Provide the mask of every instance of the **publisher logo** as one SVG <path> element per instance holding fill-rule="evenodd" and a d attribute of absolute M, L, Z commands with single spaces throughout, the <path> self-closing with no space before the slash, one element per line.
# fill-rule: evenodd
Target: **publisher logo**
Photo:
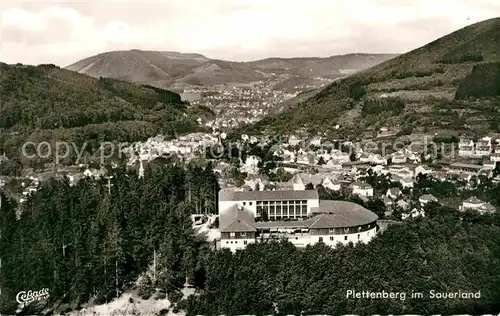
<path fill-rule="evenodd" d="M 38 291 L 31 291 L 33 290 L 19 292 L 16 297 L 16 301 L 21 304 L 25 304 L 26 305 L 31 303 L 35 301 L 38 301 L 46 299 L 50 297 L 48 288 L 45 288 Z"/>

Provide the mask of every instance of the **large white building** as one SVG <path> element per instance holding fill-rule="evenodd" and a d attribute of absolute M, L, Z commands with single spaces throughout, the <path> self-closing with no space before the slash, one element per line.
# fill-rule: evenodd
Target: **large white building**
<path fill-rule="evenodd" d="M 236 205 L 244 208 L 250 211 L 255 219 L 260 220 L 274 220 L 297 219 L 308 217 L 311 213 L 311 208 L 319 206 L 319 198 L 316 190 L 289 190 L 267 191 L 245 191 L 241 192 L 220 190 L 219 193 L 219 213 L 224 210 Z"/>
<path fill-rule="evenodd" d="M 358 204 L 344 201 L 319 200 L 317 192 L 313 190 L 291 191 L 261 191 L 239 192 L 219 191 L 219 219 L 221 235 L 220 247 L 229 249 L 233 251 L 244 248 L 249 244 L 270 239 L 286 239 L 298 247 L 302 247 L 319 242 L 332 246 L 351 243 L 368 242 L 377 234 L 377 215 Z"/>

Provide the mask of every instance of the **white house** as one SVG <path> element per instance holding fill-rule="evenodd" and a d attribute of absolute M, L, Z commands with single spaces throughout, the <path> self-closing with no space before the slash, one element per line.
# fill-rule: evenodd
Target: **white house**
<path fill-rule="evenodd" d="M 464 210 L 470 209 L 473 210 L 478 210 L 485 202 L 482 201 L 477 198 L 478 197 L 473 196 L 463 201 L 461 209 Z"/>
<path fill-rule="evenodd" d="M 489 203 L 487 202 L 483 204 L 476 210 L 481 214 L 485 214 L 490 213 L 490 214 L 496 212 L 496 208 L 492 205 Z"/>
<path fill-rule="evenodd" d="M 256 156 L 252 156 L 254 155 L 247 157 L 245 162 L 243 166 L 241 167 L 241 171 L 244 172 L 252 174 L 258 173 L 258 164 L 261 160 L 261 158 Z"/>
<path fill-rule="evenodd" d="M 400 189 L 398 188 L 399 187 L 389 188 L 386 194 L 387 197 L 393 199 L 397 199 L 402 193 Z"/>
<path fill-rule="evenodd" d="M 331 154 L 331 158 L 341 164 L 350 162 L 350 157 L 348 153 L 336 150 L 332 150 Z"/>
<path fill-rule="evenodd" d="M 366 197 L 372 197 L 373 195 L 373 186 L 372 188 L 369 184 L 363 183 L 357 182 L 359 183 L 353 183 L 352 187 L 353 189 L 352 194 L 353 194 Z"/>
<path fill-rule="evenodd" d="M 410 204 L 406 201 L 401 199 L 402 200 L 397 201 L 396 204 L 396 205 L 404 210 L 408 208 Z"/>
<path fill-rule="evenodd" d="M 283 162 L 287 163 L 293 162 L 291 163 L 295 162 L 296 156 L 294 152 L 286 150 L 284 150 L 283 153 Z"/>
<path fill-rule="evenodd" d="M 288 145 L 292 146 L 296 146 L 296 145 L 300 144 L 301 140 L 300 139 L 293 135 L 288 138 Z"/>
<path fill-rule="evenodd" d="M 360 162 L 366 163 L 370 163 L 371 161 L 371 154 L 367 152 L 363 152 L 358 158 Z"/>
<path fill-rule="evenodd" d="M 496 162 L 500 162 L 500 152 L 496 153 L 493 153 L 490 157 L 491 161 Z"/>
<path fill-rule="evenodd" d="M 489 156 L 491 153 L 491 146 L 488 146 L 480 145 L 479 141 L 478 144 L 477 143 L 476 148 L 474 154 L 476 156 Z"/>
<path fill-rule="evenodd" d="M 402 214 L 402 219 L 404 220 L 411 217 L 411 218 L 424 217 L 425 217 L 425 211 L 422 209 L 413 208 L 409 213 L 406 213 Z"/>
<path fill-rule="evenodd" d="M 327 161 L 325 165 L 323 165 L 324 168 L 333 169 L 342 169 L 342 165 L 338 163 L 338 161 L 331 159 Z"/>
<path fill-rule="evenodd" d="M 317 147 L 321 146 L 321 142 L 322 138 L 318 136 L 319 137 L 314 137 L 312 140 L 311 138 L 310 145 L 317 146 Z"/>
<path fill-rule="evenodd" d="M 474 147 L 474 141 L 472 139 L 464 137 L 462 137 L 461 139 L 460 137 L 459 143 L 459 147 L 470 146 L 470 147 Z"/>
<path fill-rule="evenodd" d="M 472 146 L 461 146 L 460 148 L 459 146 L 459 151 L 458 155 L 462 157 L 470 157 L 474 155 L 474 147 Z"/>
<path fill-rule="evenodd" d="M 333 183 L 328 176 L 323 179 L 322 186 L 324 187 L 331 190 L 335 191 L 339 191 L 341 188 L 341 187 L 340 183 Z"/>
<path fill-rule="evenodd" d="M 83 173 L 84 176 L 87 177 L 91 177 L 93 176 L 93 172 L 89 169 L 86 169 Z"/>
<path fill-rule="evenodd" d="M 463 210 L 473 210 L 477 211 L 481 214 L 489 213 L 493 213 L 496 212 L 496 208 L 492 205 L 490 203 L 484 202 L 475 197 L 472 197 L 464 201 L 460 209 Z"/>
<path fill-rule="evenodd" d="M 438 199 L 434 196 L 430 194 L 424 194 L 419 198 L 419 202 L 423 205 L 427 204 L 428 203 L 433 201 L 434 202 L 438 202 Z"/>
<path fill-rule="evenodd" d="M 386 165 L 387 163 L 387 159 L 378 154 L 374 154 L 376 155 L 372 155 L 371 159 L 371 163 L 378 164 Z"/>
<path fill-rule="evenodd" d="M 300 176 L 298 175 L 300 174 L 295 174 L 292 179 L 291 181 L 293 185 L 293 190 L 297 191 L 304 190 L 305 190 L 305 185 Z"/>
<path fill-rule="evenodd" d="M 493 169 L 491 170 L 495 169 L 496 165 L 497 162 L 490 159 L 490 160 L 483 161 L 483 164 L 484 168 L 489 169 Z"/>
<path fill-rule="evenodd" d="M 398 182 L 402 185 L 403 189 L 408 188 L 413 188 L 414 186 L 414 182 L 415 182 L 413 178 L 404 177 L 406 178 L 396 175 L 392 175 L 392 177 L 391 177 L 393 181 Z"/>
<path fill-rule="evenodd" d="M 422 175 L 429 175 L 433 173 L 433 170 L 422 165 L 420 165 L 415 168 L 414 173 L 415 177 L 417 177 L 421 174 Z"/>
<path fill-rule="evenodd" d="M 392 155 L 392 163 L 395 164 L 402 164 L 406 163 L 407 159 L 406 155 L 405 155 L 402 153 L 396 153 Z"/>

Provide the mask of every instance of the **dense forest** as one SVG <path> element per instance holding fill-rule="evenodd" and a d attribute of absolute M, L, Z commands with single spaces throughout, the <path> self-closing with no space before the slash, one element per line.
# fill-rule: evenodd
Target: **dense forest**
<path fill-rule="evenodd" d="M 179 94 L 162 89 L 144 85 L 140 86 L 113 79 L 103 78 L 96 79 L 51 65 L 29 66 L 0 64 L 0 154 L 6 152 L 8 156 L 18 159 L 22 144 L 29 141 L 33 143 L 63 141 L 76 144 L 80 149 L 83 143 L 88 143 L 87 150 L 94 153 L 99 147 L 99 143 L 104 141 L 123 142 L 141 141 L 158 134 L 163 134 L 170 138 L 178 134 L 201 130 L 196 121 L 200 115 L 214 115 L 205 109 L 182 102 Z"/>
<path fill-rule="evenodd" d="M 174 301 L 182 296 L 179 291 L 187 280 L 192 283 L 198 282 L 200 269 L 197 265 L 198 259 L 205 249 L 194 236 L 190 214 L 201 205 L 206 212 L 216 213 L 215 193 L 219 188 L 210 165 L 204 169 L 195 167 L 186 169 L 169 166 L 154 170 L 147 168 L 145 177 L 141 179 L 124 169 L 114 169 L 110 188 L 106 179 L 97 181 L 83 180 L 73 187 L 64 181 L 46 183 L 20 207 L 22 215 L 16 220 L 16 204 L 3 195 L 0 212 L 0 255 L 2 265 L 0 271 L 0 313 L 13 314 L 16 309 L 15 297 L 19 291 L 49 288 L 51 297 L 47 307 L 65 304 L 74 308 L 85 302 L 104 303 L 126 290 L 152 262 L 155 250 L 157 254 L 157 276 L 155 280 L 145 280 L 141 289 L 144 296 L 160 287 Z M 32 304 L 31 314 L 39 314 L 42 307 Z"/>
<path fill-rule="evenodd" d="M 420 314 L 482 314 L 500 311 L 500 216 L 480 216 L 472 214 L 460 214 L 456 211 L 433 205 L 427 209 L 427 217 L 392 226 L 382 235 L 366 245 L 339 247 L 334 250 L 320 243 L 300 250 L 287 242 L 251 245 L 246 249 L 233 254 L 228 251 L 213 252 L 205 259 L 207 278 L 201 295 L 191 297 L 181 303 L 182 307 L 187 309 L 189 315 L 235 315 L 240 314 L 273 315 L 335 315 L 352 314 L 359 315 L 403 313 Z M 360 299 L 346 298 L 347 290 L 366 291 L 406 292 L 406 299 Z M 430 290 L 438 292 L 481 291 L 481 299 L 430 299 Z M 410 298 L 412 292 L 424 293 L 424 298 Z"/>
<path fill-rule="evenodd" d="M 500 96 L 500 62 L 495 63 L 490 63 L 475 65 L 472 71 L 460 84 L 457 89 L 455 96 L 456 99 L 476 98 L 487 97 L 496 97 Z"/>
<path fill-rule="evenodd" d="M 156 167 L 154 171 L 148 167 L 144 179 L 121 168 L 114 169 L 110 188 L 105 179 L 97 181 L 84 180 L 73 187 L 63 181 L 47 183 L 21 206 L 22 215 L 16 220 L 17 205 L 3 195 L 0 216 L 2 267 L 0 274 L 2 313 L 14 313 L 16 292 L 27 289 L 49 288 L 51 297 L 46 306 L 33 305 L 27 312 L 39 313 L 42 308 L 67 304 L 66 311 L 86 302 L 101 303 L 108 301 L 130 288 L 141 274 L 151 268 L 155 251 L 157 255 L 156 275 L 141 282 L 140 291 L 145 297 L 159 289 L 189 315 L 285 314 L 381 314 L 409 312 L 422 314 L 439 313 L 463 313 L 480 314 L 500 311 L 500 215 L 480 215 L 465 213 L 431 203 L 426 208 L 426 217 L 407 221 L 394 225 L 367 245 L 339 247 L 335 249 L 319 244 L 301 250 L 286 242 L 273 242 L 250 246 L 246 249 L 233 254 L 228 251 L 215 251 L 195 237 L 188 214 L 202 208 L 213 213 L 217 212 L 215 192 L 219 189 L 210 164 L 207 168 Z M 346 299 L 346 290 L 407 292 L 407 299 Z M 481 291 L 481 299 L 429 299 L 429 290 L 438 292 Z M 199 294 L 182 301 L 180 292 L 186 280 L 195 286 Z M 322 198 L 336 198 L 330 192 L 320 189 Z M 423 298 L 409 298 L 412 291 L 425 293 Z M 495 195 L 500 186 L 482 189 Z M 371 208 L 382 207 L 375 201 L 364 206 Z"/>

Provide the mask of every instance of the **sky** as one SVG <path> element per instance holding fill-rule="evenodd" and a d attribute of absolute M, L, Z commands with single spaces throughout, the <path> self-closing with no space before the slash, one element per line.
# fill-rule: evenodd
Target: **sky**
<path fill-rule="evenodd" d="M 40 1 L 0 0 L 0 61 L 7 63 L 37 64 L 48 63 L 65 66 L 87 57 L 108 51 L 135 49 L 201 53 L 208 57 L 236 61 L 246 61 L 272 57 L 322 57 L 350 53 L 404 53 L 470 24 L 500 16 L 500 0 L 492 0 L 250 0 L 96 0 Z"/>

